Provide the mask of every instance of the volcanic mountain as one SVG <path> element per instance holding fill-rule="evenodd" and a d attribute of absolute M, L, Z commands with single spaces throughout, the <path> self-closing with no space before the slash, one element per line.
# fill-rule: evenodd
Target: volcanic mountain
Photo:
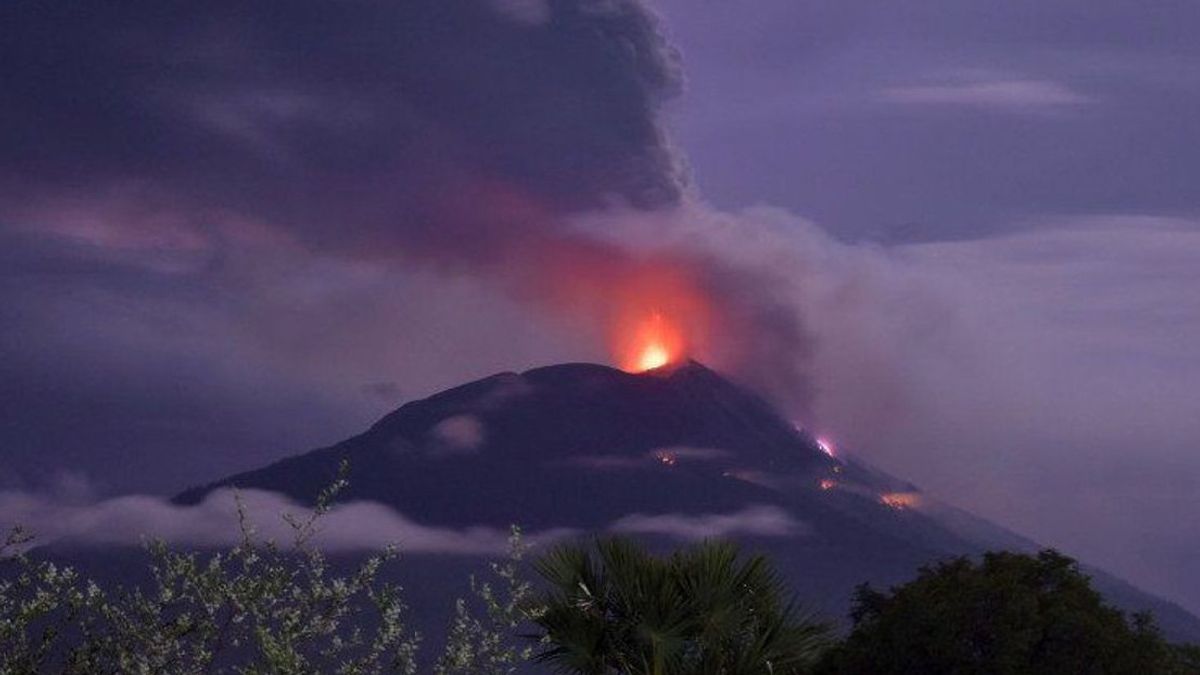
<path fill-rule="evenodd" d="M 919 566 L 952 554 L 973 554 L 996 548 L 1035 550 L 1037 544 L 926 496 L 915 487 L 849 457 L 835 457 L 814 437 L 785 418 L 763 398 L 691 360 L 636 375 L 594 364 L 568 364 L 495 375 L 404 405 L 355 438 L 179 494 L 178 504 L 196 504 L 214 489 L 233 486 L 280 492 L 302 502 L 311 500 L 334 479 L 343 460 L 350 462 L 349 487 L 339 498 L 383 503 L 424 525 L 455 528 L 523 526 L 527 531 L 630 532 L 664 544 L 705 536 L 736 536 L 749 548 L 770 553 L 802 599 L 833 616 L 845 616 L 853 586 L 867 581 L 886 586 L 910 578 Z M 1087 570 L 1112 602 L 1127 609 L 1151 609 L 1172 638 L 1200 640 L 1200 621 L 1178 607 L 1095 569 Z"/>

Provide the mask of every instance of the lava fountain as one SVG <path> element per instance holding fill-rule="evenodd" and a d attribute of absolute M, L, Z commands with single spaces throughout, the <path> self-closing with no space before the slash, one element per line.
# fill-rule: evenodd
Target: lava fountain
<path fill-rule="evenodd" d="M 614 364 L 627 372 L 640 373 L 675 364 L 688 358 L 709 356 L 706 349 L 715 307 L 689 266 L 678 261 L 659 259 L 648 259 L 630 267 L 605 290 L 610 303 L 609 324 L 609 344 Z"/>
<path fill-rule="evenodd" d="M 662 367 L 681 359 L 686 351 L 685 341 L 682 331 L 661 313 L 655 311 L 639 322 L 618 355 L 619 364 L 622 369 L 633 372 L 642 372 Z"/>

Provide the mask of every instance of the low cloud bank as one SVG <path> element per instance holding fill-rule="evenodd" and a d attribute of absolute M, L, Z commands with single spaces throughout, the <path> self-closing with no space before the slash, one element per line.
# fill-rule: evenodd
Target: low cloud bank
<path fill-rule="evenodd" d="M 0 492 L 0 529 L 20 524 L 37 536 L 33 544 L 137 545 L 148 539 L 160 539 L 173 544 L 204 548 L 236 545 L 242 539 L 236 504 L 240 498 L 256 538 L 289 544 L 296 532 L 283 518 L 287 514 L 303 519 L 312 511 L 280 494 L 259 490 L 217 490 L 195 506 L 179 506 L 157 496 L 131 495 L 93 502 L 15 491 Z M 499 555 L 507 551 L 509 531 L 487 526 L 451 528 L 423 525 L 379 502 L 358 501 L 336 506 L 318 520 L 318 531 L 312 543 L 330 552 L 378 549 L 394 544 L 407 554 Z M 635 514 L 616 520 L 606 530 L 616 534 L 654 534 L 687 541 L 743 535 L 780 537 L 803 534 L 808 528 L 778 507 L 755 505 L 727 514 Z M 525 533 L 525 541 L 535 548 L 585 534 L 577 528 L 559 527 Z"/>
<path fill-rule="evenodd" d="M 282 516 L 288 513 L 302 518 L 311 510 L 277 493 L 255 490 L 217 490 L 208 495 L 203 502 L 194 506 L 177 506 L 159 497 L 140 495 L 123 496 L 93 503 L 71 503 L 23 492 L 0 492 L 0 526 L 23 525 L 37 537 L 35 543 L 67 543 L 127 545 L 139 543 L 148 538 L 159 538 L 171 543 L 202 547 L 235 545 L 241 538 L 237 512 L 237 497 L 241 500 L 257 537 L 286 544 L 291 541 L 295 533 Z M 373 502 L 351 502 L 332 509 L 319 520 L 315 544 L 329 551 L 376 549 L 395 544 L 405 553 L 492 555 L 505 552 L 510 532 L 498 528 L 475 526 L 458 529 L 423 525 L 385 505 Z M 534 545 L 555 541 L 575 533 L 571 529 L 559 528 L 529 533 L 526 540 Z"/>
<path fill-rule="evenodd" d="M 612 525 L 611 529 L 617 533 L 663 535 L 682 540 L 697 540 L 744 535 L 778 537 L 791 536 L 807 532 L 807 526 L 793 518 L 781 508 L 763 505 L 754 505 L 737 512 L 726 514 L 703 514 L 699 515 L 669 514 L 654 515 L 634 514 L 621 518 Z"/>

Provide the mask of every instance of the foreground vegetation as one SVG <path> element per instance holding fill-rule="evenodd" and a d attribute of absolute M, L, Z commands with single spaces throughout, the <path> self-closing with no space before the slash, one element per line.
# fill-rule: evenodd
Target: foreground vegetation
<path fill-rule="evenodd" d="M 1035 556 L 1006 552 L 986 553 L 980 562 L 961 557 L 921 569 L 916 579 L 885 594 L 864 585 L 858 588 L 851 616 L 854 626 L 848 638 L 827 652 L 819 672 L 826 675 L 931 673 L 1039 675 L 1080 674 L 1180 675 L 1200 673 L 1200 649 L 1168 644 L 1149 614 L 1135 614 L 1128 620 L 1122 612 L 1106 605 L 1073 560 L 1049 549 Z"/>
<path fill-rule="evenodd" d="M 242 543 L 226 551 L 204 555 L 173 549 L 160 542 L 149 545 L 151 582 L 131 589 L 105 589 L 52 562 L 30 559 L 19 552 L 30 540 L 16 529 L 0 545 L 0 675 L 32 673 L 246 674 L 369 673 L 496 675 L 549 669 L 560 673 L 652 675 L 901 674 L 1200 673 L 1200 649 L 1167 644 L 1148 615 L 1126 616 L 1105 604 L 1073 561 L 1049 550 L 1037 556 L 992 552 L 979 561 L 960 558 L 922 569 L 915 580 L 885 593 L 863 586 L 856 591 L 850 635 L 836 640 L 830 626 L 798 610 L 771 562 L 760 556 L 742 556 L 732 544 L 711 542 L 658 558 L 630 540 L 612 539 L 557 548 L 527 564 L 519 532 L 514 531 L 508 559 L 493 564 L 484 579 L 469 579 L 471 594 L 455 603 L 445 642 L 419 660 L 422 638 L 411 626 L 400 588 L 380 580 L 380 570 L 396 558 L 391 549 L 369 557 L 347 573 L 336 572 L 313 542 L 317 522 L 344 484 L 341 480 L 323 494 L 309 518 L 286 517 L 295 535 L 287 547 L 257 540 L 241 507 Z M 537 574 L 539 585 L 525 577 L 527 569 Z"/>
<path fill-rule="evenodd" d="M 534 619 L 544 645 L 535 660 L 553 665 L 558 672 L 579 673 L 700 674 L 802 673 L 811 669 L 830 642 L 829 627 L 800 613 L 788 598 L 784 584 L 769 562 L 761 556 L 741 557 L 732 544 L 708 543 L 659 559 L 629 540 L 613 539 L 596 542 L 594 553 L 581 546 L 565 546 L 538 560 L 535 566 L 548 587 L 538 598 Z"/>

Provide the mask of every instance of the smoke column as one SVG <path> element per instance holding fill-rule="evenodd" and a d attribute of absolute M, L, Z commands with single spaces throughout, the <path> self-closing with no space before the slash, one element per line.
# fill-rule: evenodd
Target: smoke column
<path fill-rule="evenodd" d="M 51 207 L 64 198 L 118 201 L 117 214 L 152 210 L 156 217 L 118 217 L 101 225 L 110 238 L 173 228 L 216 247 L 240 245 L 219 223 L 252 223 L 320 254 L 388 260 L 491 279 L 516 296 L 550 312 L 568 312 L 600 323 L 617 351 L 630 323 L 658 314 L 680 334 L 687 353 L 745 378 L 803 411 L 810 399 L 805 371 L 810 342 L 793 306 L 772 295 L 770 278 L 687 241 L 667 245 L 669 223 L 700 200 L 689 192 L 684 162 L 663 131 L 660 111 L 683 88 L 678 58 L 650 12 L 636 0 L 509 2 L 422 0 L 331 3 L 308 0 L 277 6 L 225 2 L 173 7 L 168 19 L 151 0 L 81 7 L 16 0 L 0 13 L 17 12 L 28 29 L 0 45 L 9 97 L 0 134 L 11 159 L 0 168 L 0 201 L 5 221 L 57 226 Z M 639 222 L 638 248 L 609 235 L 622 218 Z M 577 220 L 587 214 L 607 214 L 580 228 Z"/>

